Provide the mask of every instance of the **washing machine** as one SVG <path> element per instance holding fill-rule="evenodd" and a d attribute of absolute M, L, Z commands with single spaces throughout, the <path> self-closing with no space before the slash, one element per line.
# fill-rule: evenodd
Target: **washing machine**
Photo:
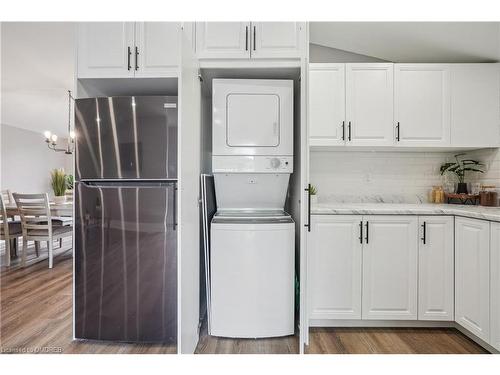
<path fill-rule="evenodd" d="M 253 80 L 213 79 L 213 102 L 212 163 L 217 201 L 217 211 L 211 222 L 210 273 L 211 319 L 210 335 L 238 338 L 258 338 L 294 335 L 294 322 L 295 222 L 284 210 L 290 176 L 293 171 L 293 80 Z"/>

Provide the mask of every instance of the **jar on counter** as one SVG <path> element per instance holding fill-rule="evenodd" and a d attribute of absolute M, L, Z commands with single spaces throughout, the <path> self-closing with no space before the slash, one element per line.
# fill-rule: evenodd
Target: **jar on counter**
<path fill-rule="evenodd" d="M 497 207 L 498 205 L 498 193 L 496 190 L 496 186 L 492 185 L 483 185 L 481 189 L 480 196 L 480 205 L 482 206 Z"/>
<path fill-rule="evenodd" d="M 445 193 L 442 186 L 433 186 L 433 187 L 429 195 L 429 199 L 430 203 L 444 203 L 445 199 Z"/>

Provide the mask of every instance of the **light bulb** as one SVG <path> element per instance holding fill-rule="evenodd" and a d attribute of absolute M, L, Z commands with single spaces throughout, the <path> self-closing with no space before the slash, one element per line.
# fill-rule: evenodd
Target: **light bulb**
<path fill-rule="evenodd" d="M 44 134 L 45 137 L 48 141 L 51 137 L 51 132 L 49 131 L 45 131 Z"/>
<path fill-rule="evenodd" d="M 73 139 L 75 138 L 75 132 L 74 131 L 70 131 L 69 134 L 70 138 Z"/>
<path fill-rule="evenodd" d="M 56 143 L 58 138 L 56 134 L 52 134 L 51 139 L 53 143 Z"/>

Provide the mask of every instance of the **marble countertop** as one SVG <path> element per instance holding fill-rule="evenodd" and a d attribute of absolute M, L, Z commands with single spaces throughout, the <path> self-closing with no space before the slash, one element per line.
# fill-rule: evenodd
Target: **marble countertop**
<path fill-rule="evenodd" d="M 500 207 L 489 207 L 465 205 L 443 204 L 415 204 L 393 203 L 320 203 L 312 205 L 311 214 L 316 215 L 343 215 L 402 215 L 454 215 L 500 222 Z"/>

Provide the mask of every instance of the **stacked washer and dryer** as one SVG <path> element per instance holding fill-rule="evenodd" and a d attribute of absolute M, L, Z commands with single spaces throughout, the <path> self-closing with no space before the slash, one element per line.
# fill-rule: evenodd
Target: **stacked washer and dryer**
<path fill-rule="evenodd" d="M 246 338 L 277 337 L 294 334 L 294 288 L 295 230 L 294 221 L 284 210 L 290 176 L 293 170 L 293 80 L 213 79 L 213 104 L 212 162 L 217 202 L 217 211 L 211 222 L 210 285 L 211 293 L 211 336 Z"/>

